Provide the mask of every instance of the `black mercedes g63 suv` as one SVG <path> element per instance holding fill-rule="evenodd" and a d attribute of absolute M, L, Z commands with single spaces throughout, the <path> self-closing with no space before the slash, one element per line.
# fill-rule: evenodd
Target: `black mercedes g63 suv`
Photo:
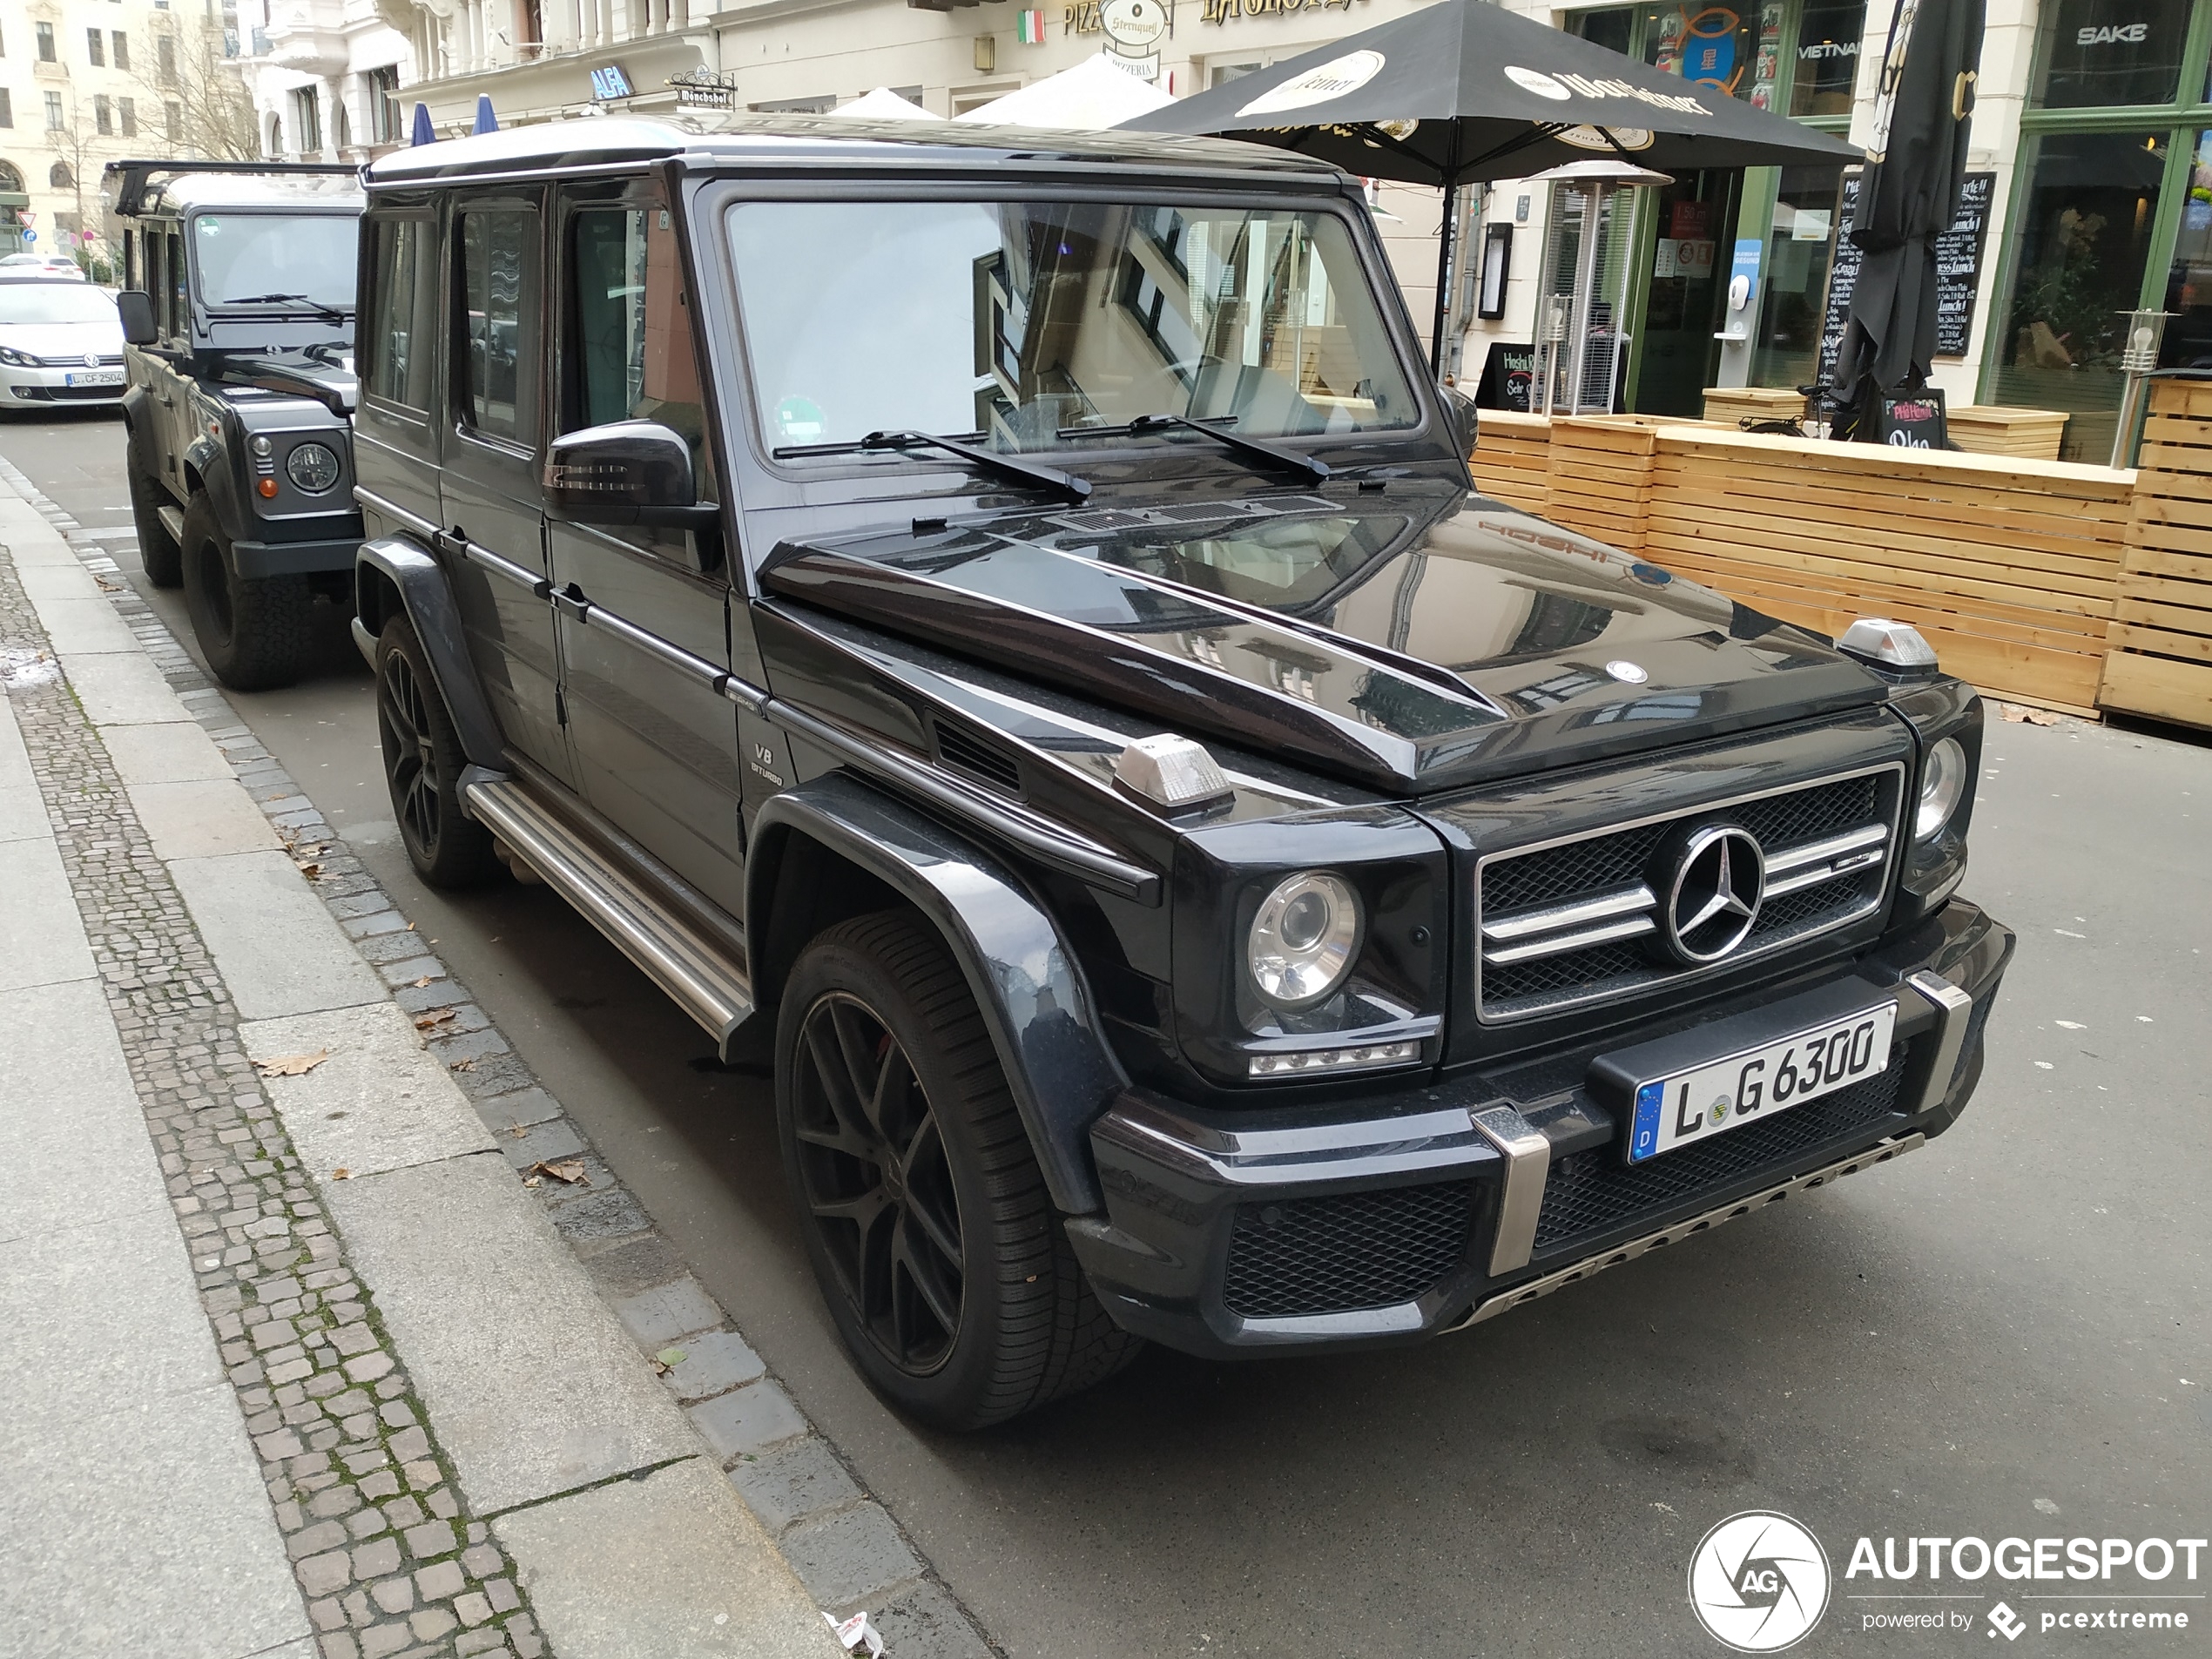
<path fill-rule="evenodd" d="M 894 1403 L 953 1426 L 993 1422 L 1109 1373 L 1145 1339 L 1217 1356 L 1401 1342 L 1469 1325 L 1642 1251 L 1921 1146 L 1966 1103 L 2011 934 L 1961 897 L 1982 706 L 1909 629 L 1871 618 L 1832 642 L 1470 492 L 1467 416 L 1421 374 L 1421 354 L 1355 184 L 1286 152 L 1206 142 L 792 123 L 704 138 L 613 118 L 437 144 L 373 163 L 364 227 L 356 638 L 372 662 L 395 815 L 425 878 L 460 885 L 519 864 L 558 889 L 725 1047 L 748 1019 L 772 1021 L 783 1157 L 813 1267 L 856 1364 Z"/>
<path fill-rule="evenodd" d="M 236 690 L 287 685 L 298 676 L 316 597 L 348 604 L 362 521 L 351 496 L 352 343 L 361 192 L 354 167 L 316 164 L 137 161 L 110 163 L 105 180 L 116 212 L 125 222 L 125 291 L 118 297 L 126 344 L 125 472 L 144 567 L 156 587 L 183 587 L 194 636 L 215 678 Z"/>

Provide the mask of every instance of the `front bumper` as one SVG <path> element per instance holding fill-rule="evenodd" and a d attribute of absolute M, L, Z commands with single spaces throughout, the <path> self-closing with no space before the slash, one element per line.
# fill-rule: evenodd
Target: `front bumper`
<path fill-rule="evenodd" d="M 104 365 L 96 372 L 79 363 L 34 368 L 0 364 L 0 408 L 84 407 L 119 404 L 129 386 L 119 365 Z M 94 372 L 116 374 L 118 377 L 113 383 L 93 386 L 71 386 L 71 376 L 81 377 Z"/>
<path fill-rule="evenodd" d="M 363 538 L 358 514 L 331 526 L 348 525 L 338 536 L 311 540 L 275 542 L 239 540 L 231 544 L 233 559 L 239 577 L 247 579 L 353 570 Z"/>
<path fill-rule="evenodd" d="M 1785 1018 L 1793 1001 L 1825 1009 L 1844 995 L 1896 994 L 1898 1057 L 1885 1072 L 1791 1110 L 1635 1166 L 1622 1159 L 1617 1117 L 1588 1083 L 1590 1053 L 1567 1054 L 1492 1075 L 1467 1071 L 1346 1109 L 1242 1114 L 1198 1111 L 1130 1089 L 1092 1128 L 1107 1213 L 1070 1220 L 1069 1236 L 1102 1302 L 1123 1327 L 1181 1350 L 1216 1357 L 1399 1343 L 1477 1322 L 1623 1260 L 1917 1147 L 1955 1122 L 1979 1078 L 1984 1028 L 2014 940 L 1976 907 L 1956 900 L 1907 935 L 1813 983 L 1795 983 L 1769 1008 Z M 1614 1051 L 1701 1024 L 1702 1014 L 1603 1045 Z"/>

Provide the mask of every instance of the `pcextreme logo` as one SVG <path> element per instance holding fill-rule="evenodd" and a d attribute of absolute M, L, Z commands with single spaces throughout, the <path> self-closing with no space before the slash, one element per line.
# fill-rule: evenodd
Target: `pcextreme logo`
<path fill-rule="evenodd" d="M 1818 1622 L 1828 1603 L 1831 1575 L 1824 1551 L 1811 1533 L 1794 1519 L 1772 1512 L 1746 1511 L 1723 1520 L 1705 1534 L 1693 1555 L 1689 1575 L 1689 1596 L 1693 1611 L 1707 1632 L 1734 1651 L 1757 1654 L 1779 1652 L 1803 1639 Z"/>

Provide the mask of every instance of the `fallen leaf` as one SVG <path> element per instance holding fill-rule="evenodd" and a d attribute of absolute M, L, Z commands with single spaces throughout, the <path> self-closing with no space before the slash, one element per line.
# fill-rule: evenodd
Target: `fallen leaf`
<path fill-rule="evenodd" d="M 427 1012 L 414 1022 L 415 1028 L 419 1030 L 429 1030 L 442 1024 L 451 1022 L 456 1017 L 455 1011 L 452 1007 L 445 1007 Z"/>
<path fill-rule="evenodd" d="M 540 1177 L 534 1176 L 527 1176 L 523 1183 L 527 1189 L 536 1189 L 542 1186 L 543 1183 Z"/>
<path fill-rule="evenodd" d="M 264 1077 L 294 1076 L 304 1075 L 327 1061 L 329 1056 L 327 1049 L 309 1054 L 297 1054 L 255 1061 L 256 1068 Z"/>
<path fill-rule="evenodd" d="M 590 1183 L 585 1165 L 579 1158 L 556 1163 L 540 1161 L 530 1167 L 529 1173 L 550 1176 L 565 1184 L 589 1186 Z"/>
<path fill-rule="evenodd" d="M 517 1121 L 510 1120 L 510 1124 L 508 1131 L 513 1137 L 521 1138 L 527 1133 L 527 1129 Z"/>
<path fill-rule="evenodd" d="M 333 1171 L 332 1179 L 336 1180 L 344 1180 L 350 1177 L 350 1170 L 347 1167 L 339 1167 Z"/>
<path fill-rule="evenodd" d="M 413 986 L 416 988 L 425 988 L 433 982 L 428 975 L 424 975 L 413 981 Z"/>
<path fill-rule="evenodd" d="M 655 1355 L 656 1361 L 664 1366 L 671 1367 L 682 1362 L 687 1356 L 685 1351 L 673 1346 L 663 1350 Z"/>
<path fill-rule="evenodd" d="M 2052 711 L 2016 704 L 2007 703 L 2000 705 L 2002 718 L 2007 723 L 2025 723 L 2038 726 L 2050 727 L 2061 725 L 2062 716 Z"/>
<path fill-rule="evenodd" d="M 473 1071 L 476 1067 L 477 1062 L 474 1057 L 449 1062 L 448 1069 L 455 1071 Z"/>
<path fill-rule="evenodd" d="M 300 873 L 307 879 L 312 880 L 318 880 L 320 873 L 320 865 L 317 862 L 311 861 L 299 866 Z"/>
<path fill-rule="evenodd" d="M 102 591 L 111 593 L 122 591 L 121 586 L 96 575 L 96 583 Z"/>

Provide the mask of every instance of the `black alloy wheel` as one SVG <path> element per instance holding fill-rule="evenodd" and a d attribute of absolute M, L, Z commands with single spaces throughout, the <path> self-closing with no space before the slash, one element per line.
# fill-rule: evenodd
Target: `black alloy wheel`
<path fill-rule="evenodd" d="M 898 1409 L 942 1428 L 969 1430 L 1001 1421 L 1111 1376 L 1144 1345 L 1112 1323 L 1076 1263 L 973 993 L 941 936 L 914 911 L 891 910 L 835 924 L 806 946 L 782 986 L 776 1037 L 779 1136 L 810 1261 L 847 1352 L 869 1385 Z"/>
<path fill-rule="evenodd" d="M 856 1323 L 887 1360 L 909 1377 L 927 1377 L 943 1366 L 959 1334 L 966 1275 L 959 1202 L 936 1116 L 908 1055 L 880 1018 L 853 995 L 833 991 L 816 1000 L 802 1022 L 792 1082 L 799 1169 L 807 1209 Z"/>
<path fill-rule="evenodd" d="M 489 833 L 460 811 L 459 779 L 465 763 L 455 726 L 425 662 L 418 638 L 404 613 L 388 621 L 378 642 L 376 705 L 381 752 L 391 803 L 411 863 L 425 881 L 447 888 L 477 886 L 496 875 L 499 867 Z"/>

